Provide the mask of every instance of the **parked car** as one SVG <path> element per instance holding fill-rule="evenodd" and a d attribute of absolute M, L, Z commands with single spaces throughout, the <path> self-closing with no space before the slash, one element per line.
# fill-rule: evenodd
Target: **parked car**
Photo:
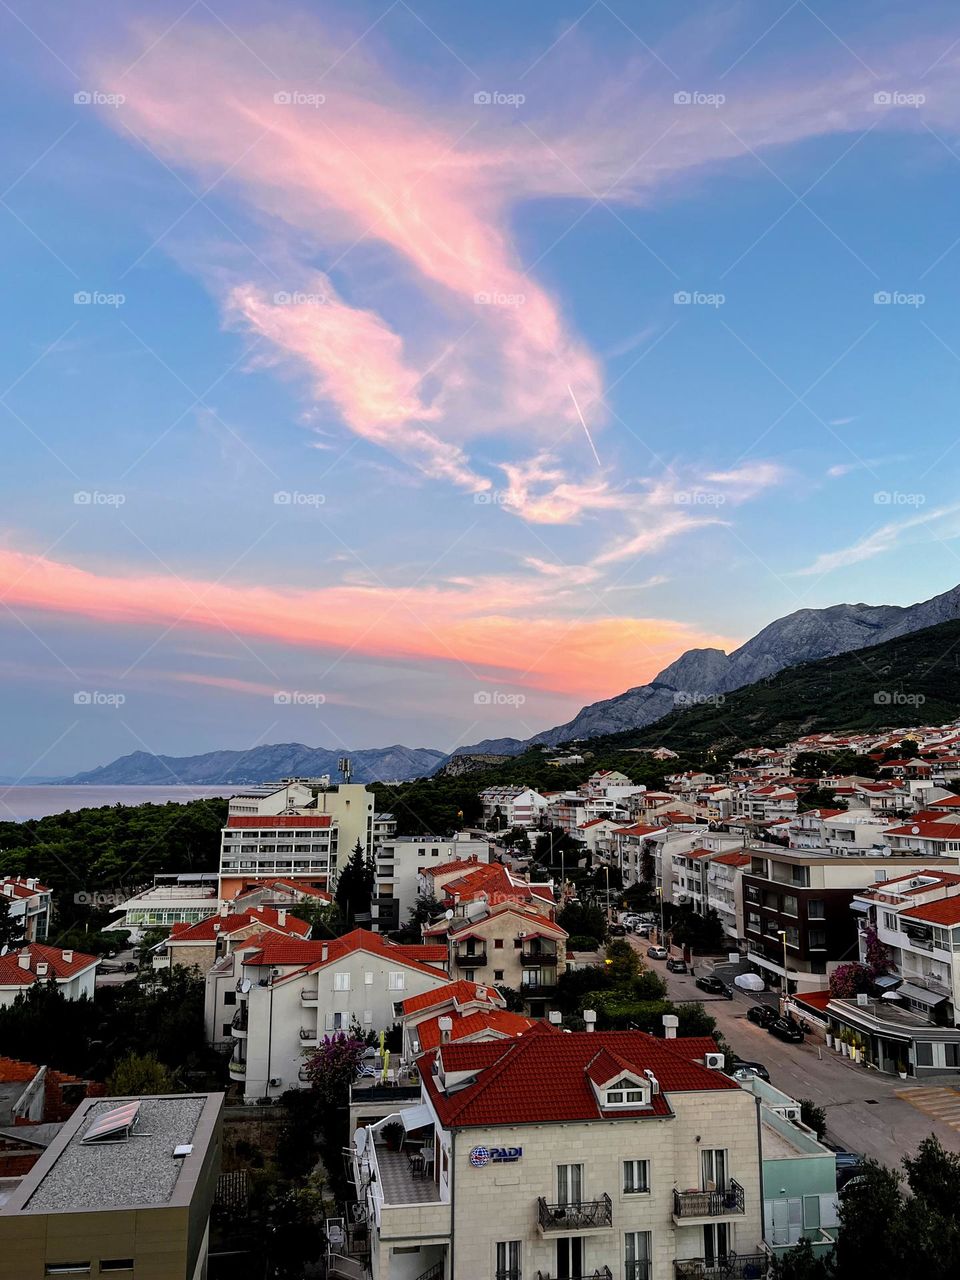
<path fill-rule="evenodd" d="M 668 958 L 666 965 L 667 971 L 677 974 L 685 974 L 689 972 L 686 962 L 682 959 L 674 958 Z"/>
<path fill-rule="evenodd" d="M 634 931 L 638 937 L 649 939 L 651 928 L 647 925 L 640 924 L 640 925 L 635 926 Z"/>
<path fill-rule="evenodd" d="M 837 1185 L 838 1191 L 854 1182 L 862 1172 L 863 1166 L 862 1157 L 856 1153 L 844 1150 L 835 1151 Z"/>
<path fill-rule="evenodd" d="M 704 976 L 696 979 L 695 983 L 696 987 L 708 993 L 718 995 L 728 999 L 733 999 L 734 993 L 732 989 L 720 979 L 714 976 Z"/>
<path fill-rule="evenodd" d="M 625 937 L 627 930 L 623 925 L 613 924 L 608 927 L 608 932 L 611 937 Z"/>
<path fill-rule="evenodd" d="M 768 1083 L 770 1079 L 767 1069 L 760 1062 L 748 1061 L 734 1058 L 731 1069 L 734 1075 L 741 1071 L 757 1077 Z"/>
<path fill-rule="evenodd" d="M 759 1004 L 750 1007 L 747 1011 L 747 1019 L 761 1027 L 767 1027 L 778 1018 L 778 1013 L 772 1006 Z"/>
<path fill-rule="evenodd" d="M 665 960 L 668 956 L 668 952 L 666 948 L 661 946 L 651 946 L 647 948 L 646 957 L 657 960 Z"/>
<path fill-rule="evenodd" d="M 620 923 L 629 929 L 635 928 L 640 922 L 640 917 L 637 913 L 627 913 L 621 914 Z"/>
<path fill-rule="evenodd" d="M 767 1025 L 768 1034 L 789 1043 L 804 1043 L 804 1033 L 797 1023 L 787 1018 L 777 1017 Z"/>

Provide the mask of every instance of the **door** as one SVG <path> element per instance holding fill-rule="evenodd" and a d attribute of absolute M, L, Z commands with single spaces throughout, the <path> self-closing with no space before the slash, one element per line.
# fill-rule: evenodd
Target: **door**
<path fill-rule="evenodd" d="M 650 1269 L 650 1232 L 626 1232 L 624 1238 L 624 1274 L 625 1280 L 648 1280 Z"/>
<path fill-rule="evenodd" d="M 559 1238 L 556 1243 L 556 1274 L 557 1280 L 576 1280 L 584 1275 L 583 1256 L 583 1241 L 580 1237 Z"/>
<path fill-rule="evenodd" d="M 522 1250 L 522 1242 L 518 1240 L 498 1242 L 496 1246 L 496 1280 L 522 1280 L 521 1264 Z"/>
<path fill-rule="evenodd" d="M 706 1191 L 721 1190 L 727 1190 L 727 1151 L 720 1149 L 704 1149 L 701 1153 L 701 1164 L 702 1190 Z"/>
<path fill-rule="evenodd" d="M 579 1164 L 561 1164 L 557 1168 L 558 1204 L 563 1205 L 577 1205 L 582 1201 L 583 1179 L 583 1166 Z"/>
<path fill-rule="evenodd" d="M 727 1257 L 733 1247 L 733 1227 L 724 1223 L 703 1226 L 704 1248 L 703 1255 L 708 1268 Z"/>

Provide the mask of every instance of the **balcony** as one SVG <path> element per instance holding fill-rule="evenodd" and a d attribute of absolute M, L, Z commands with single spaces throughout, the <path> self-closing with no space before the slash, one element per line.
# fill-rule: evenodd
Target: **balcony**
<path fill-rule="evenodd" d="M 555 984 L 536 984 L 522 983 L 520 989 L 521 994 L 524 1000 L 539 1000 L 552 998 L 556 993 L 557 988 Z"/>
<path fill-rule="evenodd" d="M 245 1080 L 246 1070 L 246 1063 L 232 1059 L 228 1062 L 228 1073 L 231 1079 L 241 1082 Z"/>
<path fill-rule="evenodd" d="M 612 1274 L 610 1268 L 604 1265 L 577 1276 L 572 1276 L 569 1280 L 612 1280 Z M 536 1280 L 552 1280 L 551 1273 L 537 1270 Z M 647 1272 L 636 1271 L 635 1275 L 631 1275 L 629 1280 L 647 1280 Z M 511 1274 L 517 1273 L 506 1273 L 496 1272 L 497 1276 Z M 641 1264 L 627 1264 L 628 1266 Z"/>
<path fill-rule="evenodd" d="M 318 1006 L 319 1000 L 319 994 L 317 989 L 301 989 L 300 994 L 300 1001 L 302 1006 L 314 1008 Z"/>
<path fill-rule="evenodd" d="M 300 1040 L 312 1046 L 318 1042 L 318 1032 L 316 1028 L 300 1028 Z"/>
<path fill-rule="evenodd" d="M 244 1040 L 247 1038 L 248 1024 L 247 1007 L 245 1004 L 235 1013 L 231 1023 L 231 1034 L 234 1039 L 240 1039 Z"/>
<path fill-rule="evenodd" d="M 708 1260 L 702 1258 L 688 1259 L 678 1259 L 674 1261 L 675 1280 L 759 1280 L 767 1274 L 769 1261 L 768 1254 L 731 1255 Z"/>
<path fill-rule="evenodd" d="M 744 1190 L 739 1183 L 731 1179 L 729 1187 L 723 1190 L 705 1191 L 674 1191 L 673 1219 L 675 1223 L 689 1223 L 693 1220 L 714 1220 L 744 1214 Z"/>
<path fill-rule="evenodd" d="M 454 956 L 456 965 L 468 968 L 475 968 L 487 965 L 487 953 L 485 948 L 471 952 L 463 951 L 457 951 Z"/>
<path fill-rule="evenodd" d="M 534 947 L 524 947 L 521 952 L 521 962 L 525 965 L 545 965 L 552 966 L 558 964 L 558 956 L 556 951 L 549 951 Z"/>
<path fill-rule="evenodd" d="M 583 1232 L 612 1229 L 612 1202 L 609 1195 L 604 1194 L 600 1199 L 589 1201 L 580 1201 L 563 1204 L 548 1204 L 542 1196 L 538 1200 L 538 1223 L 541 1234 Z"/>

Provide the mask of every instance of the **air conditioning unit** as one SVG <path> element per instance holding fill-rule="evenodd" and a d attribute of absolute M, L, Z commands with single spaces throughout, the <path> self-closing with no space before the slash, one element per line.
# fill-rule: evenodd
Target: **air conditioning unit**
<path fill-rule="evenodd" d="M 279 1087 L 282 1083 L 282 1078 L 278 1077 L 274 1077 L 269 1079 L 269 1087 Z"/>
<path fill-rule="evenodd" d="M 725 1054 L 717 1052 L 709 1052 L 705 1054 L 705 1064 L 707 1068 L 722 1071 L 725 1063 Z"/>
<path fill-rule="evenodd" d="M 799 1106 L 794 1107 L 785 1107 L 782 1109 L 782 1113 L 785 1118 L 793 1122 L 800 1123 L 801 1121 L 801 1111 Z"/>

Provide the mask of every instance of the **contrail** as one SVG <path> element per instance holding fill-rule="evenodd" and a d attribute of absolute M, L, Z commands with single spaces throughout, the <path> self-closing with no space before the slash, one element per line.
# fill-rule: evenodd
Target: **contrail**
<path fill-rule="evenodd" d="M 568 391 L 574 404 L 577 413 L 582 426 L 595 458 L 598 467 L 602 467 L 602 464 L 578 403 L 571 386 L 568 383 Z"/>

